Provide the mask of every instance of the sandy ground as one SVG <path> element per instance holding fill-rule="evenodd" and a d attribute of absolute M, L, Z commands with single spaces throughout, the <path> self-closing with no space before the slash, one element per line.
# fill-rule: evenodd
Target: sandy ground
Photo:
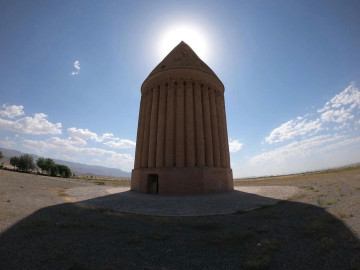
<path fill-rule="evenodd" d="M 117 213 L 103 207 L 86 207 L 73 202 L 65 193 L 72 188 L 94 188 L 93 184 L 81 183 L 58 178 L 31 175 L 0 170 L 0 269 L 360 269 L 360 168 L 321 174 L 285 177 L 236 182 L 237 186 L 297 186 L 302 191 L 288 200 L 252 211 L 233 214 L 201 217 L 159 217 Z M 266 197 L 252 194 L 256 200 Z M 102 197 L 111 197 L 115 194 L 105 195 Z"/>

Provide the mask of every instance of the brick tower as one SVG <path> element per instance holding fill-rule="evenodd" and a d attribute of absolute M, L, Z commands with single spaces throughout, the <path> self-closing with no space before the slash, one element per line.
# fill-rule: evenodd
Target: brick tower
<path fill-rule="evenodd" d="M 146 193 L 177 194 L 219 192 L 233 190 L 233 179 L 230 161 L 224 97 L 224 86 L 216 75 L 195 53 L 186 43 L 182 42 L 176 46 L 150 74 L 143 83 L 141 89 L 141 99 L 138 126 L 134 170 L 132 171 L 131 190 Z"/>

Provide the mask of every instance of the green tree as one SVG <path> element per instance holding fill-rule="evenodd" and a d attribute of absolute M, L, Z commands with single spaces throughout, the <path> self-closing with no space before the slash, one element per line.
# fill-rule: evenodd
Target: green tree
<path fill-rule="evenodd" d="M 4 157 L 2 152 L 0 150 L 0 159 L 2 159 Z"/>
<path fill-rule="evenodd" d="M 43 173 L 45 172 L 49 175 L 51 174 L 51 170 L 52 166 L 56 163 L 50 158 L 38 158 L 36 164 L 42 171 Z"/>
<path fill-rule="evenodd" d="M 55 166 L 55 161 L 54 163 L 53 159 L 49 158 L 46 158 L 45 161 L 45 170 L 47 171 L 48 175 L 51 175 L 51 171 L 54 164 Z"/>
<path fill-rule="evenodd" d="M 28 172 L 33 169 L 35 169 L 35 165 L 32 156 L 28 154 L 24 154 L 19 157 L 19 164 L 18 166 L 19 170 L 25 171 Z"/>
<path fill-rule="evenodd" d="M 60 176 L 64 177 L 65 178 L 69 178 L 71 176 L 71 172 L 70 168 L 65 165 L 61 165 L 57 164 Z"/>
<path fill-rule="evenodd" d="M 20 161 L 18 157 L 14 156 L 10 158 L 10 163 L 13 167 L 14 165 L 14 169 L 19 166 L 19 161 Z"/>
<path fill-rule="evenodd" d="M 58 164 L 53 163 L 48 171 L 48 173 L 51 175 L 49 176 L 53 176 L 56 177 L 59 173 L 59 171 Z"/>
<path fill-rule="evenodd" d="M 45 158 L 38 158 L 36 162 L 36 164 L 41 170 L 43 174 L 46 170 L 46 162 Z"/>

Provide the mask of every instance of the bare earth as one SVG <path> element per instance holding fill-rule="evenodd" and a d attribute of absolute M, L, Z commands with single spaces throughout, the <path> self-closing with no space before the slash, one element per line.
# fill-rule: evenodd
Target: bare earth
<path fill-rule="evenodd" d="M 90 206 L 74 202 L 67 194 L 72 188 L 98 189 L 97 194 L 107 190 L 103 195 L 105 199 L 115 195 L 108 191 L 116 187 L 94 185 L 94 184 L 0 170 L 0 269 L 360 269 L 360 168 L 350 168 L 326 173 L 262 179 L 235 182 L 243 192 L 250 191 L 245 187 L 252 186 L 287 186 L 298 187 L 301 191 L 288 200 L 269 206 L 264 206 L 256 210 L 225 215 L 193 217 L 165 217 L 118 213 L 91 202 L 97 199 L 86 198 Z M 256 201 L 266 196 L 251 194 Z"/>
<path fill-rule="evenodd" d="M 146 194 L 130 191 L 130 187 L 105 187 L 91 186 L 89 187 L 75 187 L 66 190 L 66 193 L 73 202 L 79 202 L 80 205 L 99 207 L 123 213 L 163 216 L 201 216 L 227 214 L 237 213 L 241 211 L 247 211 L 266 206 L 270 206 L 295 195 L 300 191 L 298 187 L 284 186 L 236 186 L 234 191 L 204 194 L 190 195 L 174 195 Z"/>

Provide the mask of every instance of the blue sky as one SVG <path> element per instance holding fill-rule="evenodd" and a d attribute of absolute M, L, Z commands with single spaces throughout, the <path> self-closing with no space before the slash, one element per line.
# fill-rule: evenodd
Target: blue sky
<path fill-rule="evenodd" d="M 177 41 L 165 39 L 169 33 L 176 33 L 178 28 L 186 29 L 177 36 L 188 43 L 215 72 L 225 85 L 225 95 L 231 153 L 231 162 L 235 177 L 282 174 L 326 168 L 360 162 L 360 1 L 297 1 L 278 1 L 39 1 L 0 1 L 0 146 L 49 157 L 118 168 L 128 171 L 132 169 L 134 156 L 141 84 L 154 67 L 159 63 Z M 192 38 L 185 35 L 193 30 Z"/>

